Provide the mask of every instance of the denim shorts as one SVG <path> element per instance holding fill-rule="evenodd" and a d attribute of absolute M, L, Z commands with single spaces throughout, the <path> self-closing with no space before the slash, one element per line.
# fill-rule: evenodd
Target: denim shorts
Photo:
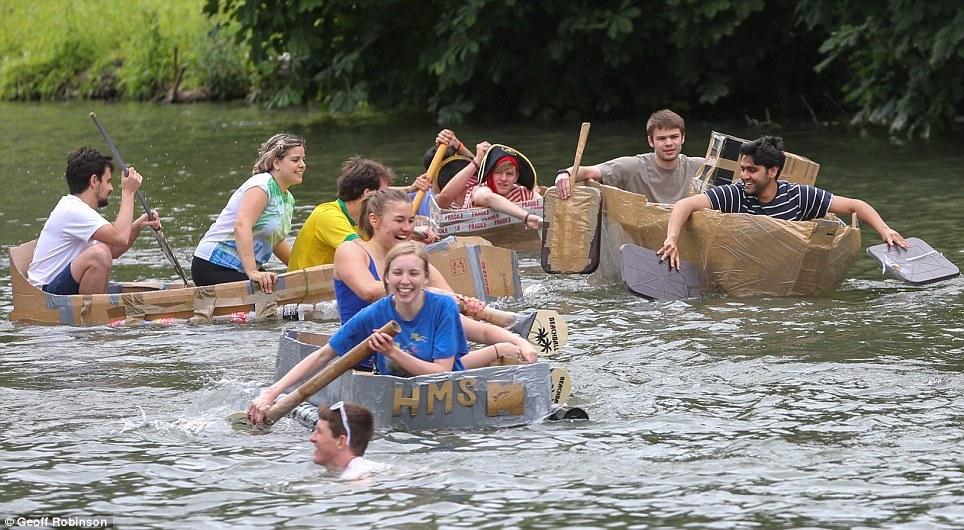
<path fill-rule="evenodd" d="M 42 287 L 43 291 L 51 294 L 64 295 L 73 295 L 79 293 L 79 285 L 76 280 L 72 277 L 71 270 L 71 264 L 68 264 L 50 283 Z"/>

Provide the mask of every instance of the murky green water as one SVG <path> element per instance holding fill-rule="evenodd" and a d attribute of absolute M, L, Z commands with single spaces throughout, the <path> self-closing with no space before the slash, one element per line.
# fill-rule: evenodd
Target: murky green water
<path fill-rule="evenodd" d="M 412 179 L 436 129 L 432 124 L 336 123 L 299 111 L 271 112 L 230 106 L 70 105 L 0 105 L 0 266 L 0 515 L 112 515 L 121 527 L 245 527 L 710 528 L 953 528 L 964 522 L 964 279 L 914 288 L 883 277 L 870 258 L 861 255 L 833 296 L 815 299 L 708 299 L 698 304 L 645 302 L 616 287 L 591 289 L 580 276 L 546 276 L 532 255 L 523 259 L 524 307 L 554 307 L 569 318 L 570 344 L 555 361 L 572 370 L 577 400 L 594 418 L 586 424 L 547 424 L 493 431 L 426 433 L 380 432 L 368 454 L 395 467 L 365 485 L 337 483 L 311 463 L 306 430 L 286 420 L 268 436 L 237 435 L 222 420 L 270 379 L 281 323 L 131 329 L 47 327 L 11 323 L 7 247 L 34 238 L 64 188 L 62 177 L 66 152 L 81 144 L 104 146 L 86 113 L 95 109 L 128 161 L 146 175 L 145 193 L 165 219 L 167 235 L 183 263 L 234 187 L 248 175 L 259 141 L 282 129 L 308 138 L 310 168 L 304 184 L 294 189 L 301 220 L 315 203 L 332 199 L 339 164 L 352 153 L 376 158 L 394 167 L 404 182 Z M 781 131 L 790 149 L 823 163 L 818 183 L 836 193 L 868 199 L 904 236 L 919 236 L 964 266 L 964 153 L 960 139 L 922 145 L 892 146 L 884 137 L 808 127 Z M 546 183 L 556 168 L 570 163 L 579 125 L 512 127 L 504 131 L 462 127 L 466 139 L 496 139 L 526 151 Z M 594 123 L 584 161 L 591 163 L 646 148 L 638 125 Z M 151 238 L 143 239 L 115 267 L 118 279 L 173 276 Z M 759 133 L 738 126 L 691 124 L 686 153 L 702 154 L 711 127 L 749 138 Z M 330 332 L 334 322 L 296 324 Z M 875 233 L 864 231 L 864 246 L 878 242 Z"/>

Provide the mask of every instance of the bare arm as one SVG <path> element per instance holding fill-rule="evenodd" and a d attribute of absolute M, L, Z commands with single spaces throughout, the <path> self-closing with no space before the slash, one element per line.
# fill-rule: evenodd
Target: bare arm
<path fill-rule="evenodd" d="M 693 212 L 702 209 L 712 208 L 712 205 L 708 197 L 704 194 L 698 194 L 678 201 L 673 207 L 668 224 L 667 231 L 667 236 L 662 247 L 658 252 L 661 257 L 661 262 L 668 259 L 671 267 L 679 271 L 679 257 L 677 245 L 678 240 L 682 227 L 688 220 Z"/>
<path fill-rule="evenodd" d="M 242 197 L 238 210 L 234 228 L 237 250 L 242 263 L 243 271 L 252 281 L 258 282 L 262 290 L 266 293 L 271 293 L 274 286 L 276 273 L 258 271 L 258 266 L 254 254 L 254 247 L 253 228 L 268 202 L 268 194 L 260 188 L 254 187 L 247 190 Z"/>
<path fill-rule="evenodd" d="M 436 201 L 440 207 L 445 208 L 450 207 L 452 203 L 462 196 L 470 179 L 476 174 L 488 150 L 492 145 L 488 142 L 482 142 L 477 145 L 476 153 L 471 163 L 457 173 L 445 186 L 436 197 Z"/>
<path fill-rule="evenodd" d="M 369 256 L 359 244 L 349 241 L 341 244 L 335 249 L 334 264 L 335 277 L 342 281 L 358 296 L 364 300 L 371 302 L 378 300 L 386 295 L 385 289 L 382 282 L 373 278 L 369 270 Z"/>
<path fill-rule="evenodd" d="M 898 232 L 890 228 L 874 208 L 864 201 L 835 195 L 831 201 L 828 211 L 839 215 L 856 213 L 859 220 L 871 226 L 889 246 L 896 245 L 902 248 L 908 248 L 909 244 L 905 240 Z"/>
<path fill-rule="evenodd" d="M 578 171 L 578 175 L 574 177 L 572 174 L 572 167 L 564 168 L 565 173 L 561 173 L 557 175 L 555 183 L 559 198 L 566 201 L 571 195 L 572 184 L 575 177 L 575 182 L 583 180 L 594 180 L 602 183 L 602 177 L 599 165 L 581 166 Z"/>
<path fill-rule="evenodd" d="M 392 360 L 411 375 L 422 375 L 452 371 L 454 364 L 455 356 L 434 360 L 430 362 L 418 358 L 403 350 L 396 345 L 392 336 L 384 333 L 379 333 L 376 329 L 368 341 L 374 351 L 379 351 Z"/>
<path fill-rule="evenodd" d="M 290 258 L 291 248 L 287 241 L 283 240 L 275 245 L 272 250 L 275 256 L 286 265 L 287 265 Z"/>
<path fill-rule="evenodd" d="M 537 353 L 531 344 L 525 339 L 499 326 L 474 320 L 462 314 L 461 321 L 468 340 L 483 344 L 494 345 L 499 344 L 500 350 L 492 349 L 492 358 L 487 360 L 483 365 L 487 365 L 496 360 L 497 354 L 506 355 L 518 355 L 523 362 L 530 363 L 537 361 L 538 357 Z"/>
<path fill-rule="evenodd" d="M 247 411 L 248 418 L 255 424 L 263 423 L 267 411 L 283 391 L 290 386 L 295 384 L 318 372 L 336 356 L 330 345 L 325 345 L 308 355 L 279 380 L 267 388 L 249 404 Z"/>
<path fill-rule="evenodd" d="M 120 206 L 114 223 L 102 226 L 92 234 L 92 239 L 102 242 L 111 247 L 114 257 L 118 257 L 132 245 L 137 234 L 132 234 L 134 222 L 133 217 L 133 211 L 135 195 L 142 182 L 142 176 L 131 166 L 126 175 L 121 175 L 121 197 Z"/>

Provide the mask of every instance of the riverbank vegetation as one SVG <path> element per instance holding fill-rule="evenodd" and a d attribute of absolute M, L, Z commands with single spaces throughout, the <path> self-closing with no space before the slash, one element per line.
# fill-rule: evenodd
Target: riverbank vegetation
<path fill-rule="evenodd" d="M 887 126 L 895 136 L 926 137 L 950 130 L 964 112 L 964 15 L 956 0 L 891 0 L 870 4 L 824 0 L 665 0 L 643 4 L 629 0 L 464 0 L 460 2 L 393 0 L 362 2 L 347 0 L 153 0 L 42 1 L 5 8 L 0 24 L 0 99 L 128 98 L 146 100 L 234 99 L 243 97 L 272 108 L 319 101 L 338 114 L 369 110 L 413 112 L 433 116 L 447 125 L 469 118 L 495 120 L 547 120 L 646 115 L 655 108 L 669 106 L 688 114 L 717 115 L 759 122 L 800 118 L 820 122 L 846 115 L 855 123 Z"/>

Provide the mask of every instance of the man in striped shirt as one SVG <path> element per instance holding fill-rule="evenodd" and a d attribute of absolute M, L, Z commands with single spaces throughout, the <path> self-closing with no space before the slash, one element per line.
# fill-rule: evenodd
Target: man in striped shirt
<path fill-rule="evenodd" d="M 833 195 L 829 192 L 812 186 L 789 183 L 778 179 L 785 162 L 782 137 L 764 136 L 756 140 L 742 145 L 740 151 L 741 183 L 711 188 L 704 193 L 683 199 L 675 204 L 668 223 L 667 236 L 662 247 L 658 252 L 662 260 L 669 260 L 671 266 L 679 270 L 679 258 L 677 244 L 681 229 L 694 211 L 701 209 L 714 209 L 726 213 L 746 213 L 756 215 L 766 215 L 780 219 L 792 221 L 809 220 L 825 216 L 828 212 L 840 215 L 856 213 L 859 220 L 873 227 L 887 244 L 907 248 L 908 244 L 901 235 L 886 224 L 874 208 L 862 200 Z"/>

